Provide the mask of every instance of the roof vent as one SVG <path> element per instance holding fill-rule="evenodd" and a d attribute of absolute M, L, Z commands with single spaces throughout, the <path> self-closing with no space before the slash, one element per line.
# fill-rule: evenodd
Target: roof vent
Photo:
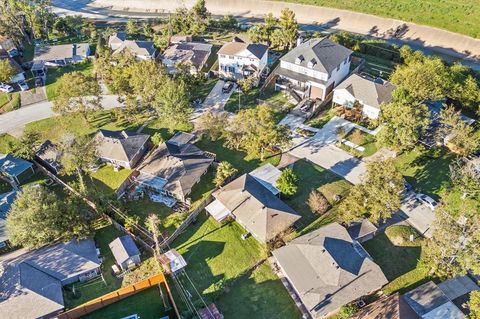
<path fill-rule="evenodd" d="M 305 60 L 303 55 L 301 55 L 297 57 L 295 61 L 295 64 L 299 64 Z"/>
<path fill-rule="evenodd" d="M 317 63 L 318 62 L 314 59 L 311 59 L 308 63 L 308 68 L 313 68 Z"/>

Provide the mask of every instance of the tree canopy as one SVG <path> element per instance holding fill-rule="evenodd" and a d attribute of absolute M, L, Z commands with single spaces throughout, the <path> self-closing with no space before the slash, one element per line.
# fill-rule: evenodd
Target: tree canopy
<path fill-rule="evenodd" d="M 219 187 L 220 186 L 229 178 L 237 173 L 238 171 L 237 169 L 233 167 L 233 165 L 228 162 L 224 161 L 223 161 L 218 164 L 214 181 L 215 182 L 215 186 Z"/>
<path fill-rule="evenodd" d="M 10 81 L 14 75 L 15 77 L 16 72 L 15 68 L 12 66 L 9 59 L 1 59 L 0 62 L 0 82 L 10 82 Z"/>
<path fill-rule="evenodd" d="M 367 172 L 360 184 L 355 185 L 345 199 L 339 205 L 338 210 L 343 222 L 350 223 L 358 219 L 366 217 L 374 223 L 378 223 L 390 218 L 393 213 L 400 208 L 400 195 L 404 187 L 403 175 L 396 169 L 393 159 L 388 159 L 383 161 L 368 162 L 367 167 Z"/>
<path fill-rule="evenodd" d="M 291 196 L 295 195 L 298 189 L 298 178 L 291 168 L 287 168 L 282 171 L 280 176 L 277 181 L 276 186 L 280 192 L 282 194 L 286 196 Z"/>
<path fill-rule="evenodd" d="M 21 192 L 19 192 L 7 216 L 6 223 L 10 242 L 14 245 L 19 245 L 29 249 L 37 248 L 57 240 L 67 241 L 74 238 L 80 239 L 89 236 L 92 232 L 92 226 L 90 213 L 84 209 L 77 198 L 72 197 L 64 201 L 59 198 L 53 192 L 42 186 L 36 185 L 23 187 Z"/>

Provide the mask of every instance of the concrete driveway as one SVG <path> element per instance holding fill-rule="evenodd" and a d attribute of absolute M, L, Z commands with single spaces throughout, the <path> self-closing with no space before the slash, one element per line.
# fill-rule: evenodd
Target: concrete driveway
<path fill-rule="evenodd" d="M 202 114 L 207 111 L 220 112 L 224 111 L 224 107 L 226 103 L 235 90 L 235 84 L 231 91 L 227 93 L 223 93 L 222 89 L 225 83 L 226 82 L 222 80 L 218 80 L 217 82 L 203 102 L 199 107 L 195 108 L 192 118 L 194 120 L 198 118 Z"/>

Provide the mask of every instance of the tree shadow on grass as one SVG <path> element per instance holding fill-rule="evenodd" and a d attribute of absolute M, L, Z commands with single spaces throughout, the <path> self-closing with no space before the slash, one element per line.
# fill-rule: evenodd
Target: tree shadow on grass
<path fill-rule="evenodd" d="M 386 277 L 389 281 L 393 280 L 408 272 L 413 270 L 417 267 L 421 253 L 421 246 L 399 246 L 392 242 L 384 232 L 382 232 L 370 240 L 363 243 L 364 247 L 378 265 L 380 266 Z"/>

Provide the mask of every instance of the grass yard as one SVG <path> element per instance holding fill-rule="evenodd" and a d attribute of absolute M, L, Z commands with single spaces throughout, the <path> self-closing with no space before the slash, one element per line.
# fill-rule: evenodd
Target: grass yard
<path fill-rule="evenodd" d="M 0 108 L 10 101 L 9 94 L 7 93 L 0 93 Z"/>
<path fill-rule="evenodd" d="M 351 184 L 337 175 L 312 163 L 303 160 L 295 162 L 293 169 L 299 180 L 297 194 L 292 197 L 284 200 L 285 202 L 299 213 L 302 217 L 296 224 L 300 231 L 314 222 L 317 228 L 333 220 L 334 216 L 327 214 L 319 217 L 311 211 L 307 203 L 309 195 L 315 189 L 321 192 L 332 205 L 334 205 L 334 197 L 337 195 L 344 197 L 351 187 Z"/>
<path fill-rule="evenodd" d="M 146 126 L 142 132 L 143 133 L 147 134 L 152 135 L 158 132 L 162 137 L 165 140 L 167 140 L 175 134 L 175 132 L 180 131 L 184 131 L 188 132 L 192 130 L 194 126 L 190 123 L 189 123 L 185 125 L 181 125 L 175 128 L 173 132 L 166 128 L 167 126 L 164 120 L 160 119 L 155 119 L 157 120 L 154 120 Z M 138 125 L 134 128 L 136 129 L 139 125 Z"/>
<path fill-rule="evenodd" d="M 94 237 L 97 246 L 100 250 L 103 260 L 101 268 L 106 284 L 99 277 L 88 282 L 69 285 L 64 288 L 64 294 L 65 308 L 70 309 L 121 287 L 121 280 L 117 278 L 112 274 L 111 267 L 115 262 L 114 258 L 108 245 L 112 241 L 117 237 L 124 234 L 111 225 L 104 221 L 100 221 Z M 75 286 L 76 295 L 73 294 L 73 286 Z"/>
<path fill-rule="evenodd" d="M 15 92 L 13 93 L 0 93 L 0 113 L 5 113 L 20 108 L 21 104 L 21 99 L 20 94 L 19 92 Z"/>
<path fill-rule="evenodd" d="M 330 7 L 354 11 L 402 20 L 435 27 L 467 35 L 476 38 L 480 38 L 480 7 L 477 0 L 464 0 L 460 2 L 431 0 L 418 1 L 404 0 L 369 0 L 365 1 L 359 0 L 341 0 L 337 1 L 319 0 L 287 0 L 287 2 L 301 3 L 305 4 Z"/>
<path fill-rule="evenodd" d="M 429 280 L 428 271 L 419 261 L 421 256 L 423 239 L 412 227 L 403 225 L 394 225 L 387 228 L 384 233 L 380 233 L 372 239 L 363 243 L 364 247 L 383 271 L 389 282 L 384 289 L 385 294 L 390 294 L 398 291 L 403 293 Z M 410 234 L 414 234 L 414 242 L 409 241 Z"/>
<path fill-rule="evenodd" d="M 367 54 L 365 54 L 358 52 L 354 52 L 353 55 L 364 59 L 365 63 L 362 68 L 361 71 L 369 74 L 375 77 L 380 77 L 388 80 L 389 75 L 392 73 L 396 65 L 395 63 L 390 60 L 385 59 Z"/>
<path fill-rule="evenodd" d="M 245 230 L 236 222 L 220 225 L 212 218 L 202 214 L 195 224 L 191 225 L 172 245 L 182 254 L 188 264 L 186 271 L 207 304 L 214 301 L 226 318 L 247 318 L 253 314 L 259 318 L 300 318 L 300 314 L 280 281 L 273 273 L 269 266 L 261 263 L 267 258 L 266 248 L 260 244 L 251 236 L 245 240 L 240 239 Z M 184 278 L 179 277 L 183 284 L 192 293 L 194 301 L 199 303 L 199 298 L 194 295 L 191 284 Z M 185 312 L 184 305 L 180 302 L 179 307 Z"/>
<path fill-rule="evenodd" d="M 419 147 L 411 151 L 403 153 L 396 158 L 396 164 L 397 166 L 405 177 L 408 183 L 410 183 L 416 191 L 430 195 L 435 199 L 439 199 L 441 192 L 450 184 L 449 171 L 450 173 L 449 166 L 456 157 L 454 154 L 444 149 L 437 151 L 429 151 Z"/>
<path fill-rule="evenodd" d="M 259 99 L 263 101 L 268 105 L 280 110 L 288 110 L 294 107 L 295 105 L 289 101 L 290 100 L 286 97 L 286 93 L 283 91 L 276 91 L 273 85 L 269 87 L 264 90 L 264 91 L 259 94 Z"/>
<path fill-rule="evenodd" d="M 119 318 L 123 318 L 136 313 L 141 319 L 157 319 L 169 315 L 173 318 L 174 314 L 172 310 L 167 313 L 158 287 L 152 287 L 112 304 L 107 306 L 87 315 L 80 317 L 83 319 L 96 319 Z M 165 293 L 163 297 L 167 298 Z"/>
<path fill-rule="evenodd" d="M 232 164 L 239 172 L 239 174 L 247 173 L 264 164 L 269 163 L 275 166 L 279 163 L 280 159 L 280 155 L 275 155 L 271 157 L 266 158 L 263 162 L 258 159 L 253 159 L 248 157 L 248 154 L 242 151 L 233 150 L 223 146 L 224 140 L 220 139 L 221 140 L 212 141 L 207 138 L 204 138 L 195 144 L 202 150 L 211 152 L 216 154 L 217 161 L 226 161 Z"/>
<path fill-rule="evenodd" d="M 46 95 L 48 100 L 51 101 L 55 99 L 57 95 L 56 88 L 57 90 L 58 82 L 59 78 L 63 75 L 75 71 L 79 71 L 87 75 L 91 75 L 93 70 L 93 64 L 90 62 L 83 62 L 63 67 L 53 68 L 49 68 L 47 72 L 46 87 Z"/>
<path fill-rule="evenodd" d="M 97 170 L 98 171 L 90 173 L 91 181 L 91 186 L 97 191 L 105 194 L 106 195 L 110 195 L 114 194 L 116 190 L 128 177 L 133 171 L 129 169 L 123 168 L 116 172 L 114 171 L 113 166 L 109 165 L 105 165 Z"/>
<path fill-rule="evenodd" d="M 4 133 L 5 134 L 0 134 L 0 154 L 5 154 L 10 152 L 10 149 L 9 144 L 12 143 L 16 142 L 17 140 L 16 138 L 8 134 Z"/>
<path fill-rule="evenodd" d="M 312 118 L 306 122 L 306 125 L 321 129 L 327 123 L 335 116 L 335 112 L 332 107 L 332 103 L 329 103 L 323 111 L 313 118 Z"/>
<path fill-rule="evenodd" d="M 191 101 L 195 101 L 195 100 L 199 99 L 203 102 L 213 88 L 219 79 L 215 77 L 213 77 L 206 79 L 202 79 L 199 85 L 195 87 L 193 91 L 189 92 Z"/>
<path fill-rule="evenodd" d="M 224 109 L 229 112 L 237 113 L 239 109 L 253 108 L 258 105 L 257 100 L 259 93 L 260 89 L 257 87 L 251 89 L 248 93 L 240 93 L 236 91 L 233 92 L 228 100 L 225 104 Z M 240 96 L 240 104 L 239 101 L 239 94 Z"/>
<path fill-rule="evenodd" d="M 367 157 L 372 155 L 377 152 L 378 148 L 377 148 L 375 136 L 371 135 L 360 130 L 355 128 L 349 132 L 345 138 L 347 140 L 357 145 L 365 148 L 366 149 L 362 152 L 352 149 L 346 145 L 342 145 L 354 153 L 354 155 L 358 154 L 360 158 L 361 157 Z"/>

